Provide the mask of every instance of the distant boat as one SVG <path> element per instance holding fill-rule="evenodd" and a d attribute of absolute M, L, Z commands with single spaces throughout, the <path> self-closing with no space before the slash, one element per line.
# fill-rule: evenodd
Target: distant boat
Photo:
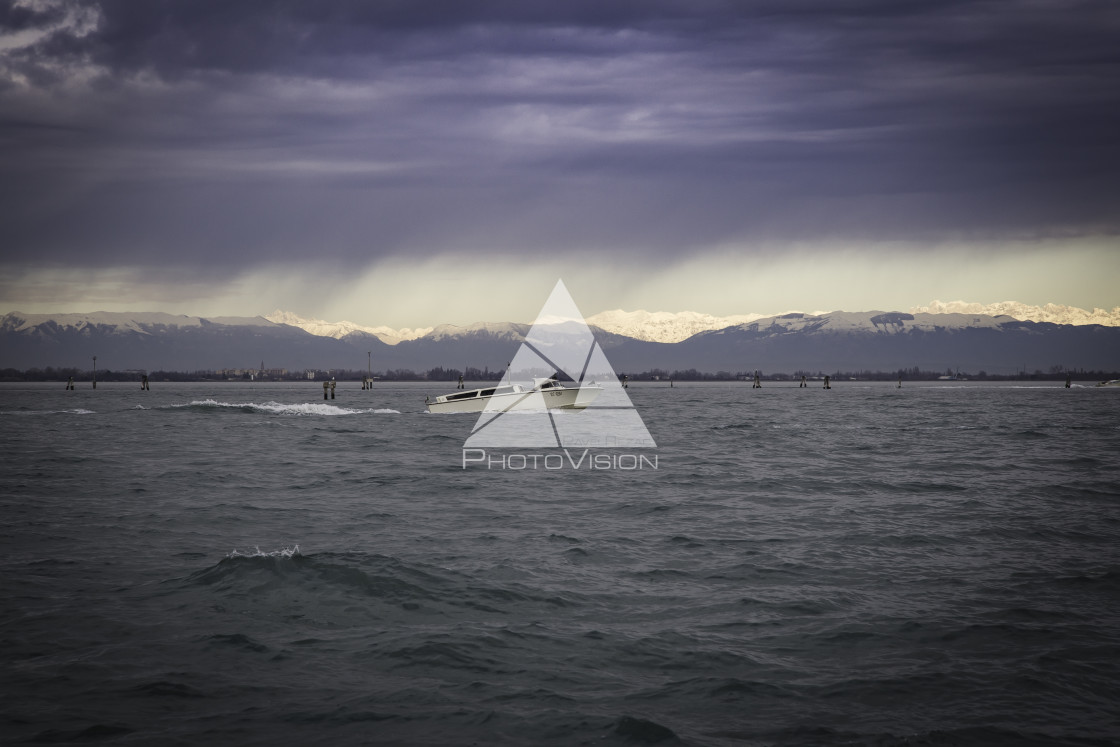
<path fill-rule="evenodd" d="M 955 375 L 943 375 L 938 377 L 938 381 L 968 381 L 968 378 L 957 374 Z"/>
<path fill-rule="evenodd" d="M 1106 381 L 1096 384 L 1097 387 L 1120 387 L 1120 379 L 1116 379 L 1112 380 Z"/>
<path fill-rule="evenodd" d="M 514 410 L 521 411 L 551 409 L 585 409 L 604 390 L 598 384 L 590 383 L 573 388 L 563 386 L 555 375 L 547 378 L 534 378 L 534 387 L 528 388 L 515 384 L 464 391 L 436 397 L 434 401 L 426 400 L 427 410 L 432 413 L 466 413 L 487 410 L 499 412 Z"/>

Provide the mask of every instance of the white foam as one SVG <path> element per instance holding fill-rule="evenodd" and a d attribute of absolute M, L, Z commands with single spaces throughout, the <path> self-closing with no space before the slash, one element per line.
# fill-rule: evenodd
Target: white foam
<path fill-rule="evenodd" d="M 1042 385 L 1011 385 L 1003 388 L 1010 389 L 1018 389 L 1039 390 L 1043 389 L 1054 390 L 1059 390 L 1065 387 L 1055 382 L 1054 384 Z"/>
<path fill-rule="evenodd" d="M 5 415 L 25 416 L 42 415 L 67 414 L 81 415 L 96 414 L 95 411 L 79 408 L 72 409 L 43 411 L 35 410 L 23 410 L 0 412 L 0 414 Z"/>
<path fill-rule="evenodd" d="M 286 415 L 334 416 L 364 414 L 400 414 L 398 410 L 388 409 L 358 409 L 339 407 L 331 404 L 315 403 L 280 403 L 273 401 L 258 403 L 251 402 L 237 403 L 222 402 L 211 399 L 193 401 L 185 405 L 175 405 L 171 407 L 203 407 L 219 409 L 249 409 L 257 412 Z"/>
<path fill-rule="evenodd" d="M 266 552 L 261 551 L 260 547 L 255 545 L 254 552 L 241 552 L 235 548 L 226 558 L 251 557 L 272 557 L 289 558 L 301 556 L 300 546 L 296 545 L 290 548 L 284 548 L 277 550 Z"/>

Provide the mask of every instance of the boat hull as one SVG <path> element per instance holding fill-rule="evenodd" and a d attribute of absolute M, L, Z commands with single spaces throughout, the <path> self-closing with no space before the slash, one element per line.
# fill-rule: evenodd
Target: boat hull
<path fill-rule="evenodd" d="M 538 411 L 550 409 L 580 410 L 590 405 L 602 390 L 599 386 L 587 386 L 578 388 L 560 388 L 499 394 L 446 401 L 427 402 L 427 410 L 432 413 L 475 413 L 487 410 L 494 412 L 517 411 Z"/>

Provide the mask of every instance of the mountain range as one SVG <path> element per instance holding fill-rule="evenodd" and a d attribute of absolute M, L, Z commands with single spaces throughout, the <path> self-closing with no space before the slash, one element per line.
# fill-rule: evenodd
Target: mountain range
<path fill-rule="evenodd" d="M 768 317 L 800 312 L 793 310 L 777 315 L 757 313 L 728 316 L 718 316 L 690 311 L 672 312 L 626 311 L 616 308 L 586 318 L 588 325 L 616 334 L 644 341 L 670 343 L 680 342 L 701 332 L 737 326 Z M 994 316 L 1009 316 L 1017 320 L 1074 325 L 1098 324 L 1108 326 L 1120 326 L 1120 305 L 1109 311 L 1097 308 L 1090 311 L 1075 307 L 1053 304 L 1037 306 L 1008 301 L 985 305 L 961 301 L 945 302 L 934 300 L 928 305 L 909 308 L 910 313 L 948 314 L 953 313 Z M 273 322 L 299 327 L 313 334 L 341 339 L 356 331 L 368 333 L 391 345 L 432 334 L 435 327 L 394 329 L 385 326 L 369 327 L 346 321 L 336 322 L 303 318 L 291 312 L 277 310 L 263 317 Z M 828 311 L 814 311 L 813 316 L 825 315 Z M 438 334 L 446 334 L 448 328 L 444 326 Z"/>
<path fill-rule="evenodd" d="M 608 311 L 587 319 L 616 371 L 685 370 L 743 372 L 846 371 L 903 369 L 985 371 L 992 374 L 1052 369 L 1120 370 L 1120 326 L 1091 323 L 1075 324 L 1025 320 L 973 311 L 945 313 L 953 304 L 930 305 L 943 313 L 894 311 L 790 313 L 773 316 L 716 317 L 690 312 L 681 313 Z M 502 370 L 530 327 L 526 324 L 501 322 L 402 330 L 304 319 L 278 310 L 267 317 L 198 317 L 159 313 L 23 314 L 15 311 L 0 317 L 0 368 L 89 367 L 96 354 L 99 368 L 183 371 L 272 368 L 326 370 L 371 368 L 376 372 L 405 368 L 420 372 L 436 367 Z M 1120 319 L 1120 310 L 1073 313 L 1066 307 L 1017 307 L 1078 318 Z"/>
<path fill-rule="evenodd" d="M 925 306 L 912 307 L 909 311 L 913 313 L 955 313 L 989 315 L 994 316 L 1005 315 L 1021 321 L 1045 322 L 1078 326 L 1096 324 L 1108 326 L 1120 326 L 1120 305 L 1110 310 L 1095 308 L 1091 311 L 1066 305 L 1050 304 L 1039 306 L 1007 301 L 990 304 L 971 303 L 962 301 L 944 302 L 935 300 Z"/>
<path fill-rule="evenodd" d="M 293 313 L 278 309 L 262 318 L 275 323 L 298 327 L 314 335 L 342 339 L 356 332 L 372 335 L 387 344 L 394 345 L 402 341 L 416 339 L 432 332 L 434 328 L 430 327 L 413 329 L 409 328 L 395 329 L 385 326 L 370 327 L 356 324 L 348 321 L 330 322 L 324 320 L 303 318 Z"/>

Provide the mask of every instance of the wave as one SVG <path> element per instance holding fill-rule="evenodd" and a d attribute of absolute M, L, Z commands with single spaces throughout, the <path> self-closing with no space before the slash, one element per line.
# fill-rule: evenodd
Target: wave
<path fill-rule="evenodd" d="M 346 408 L 328 404 L 314 403 L 281 403 L 273 401 L 258 403 L 251 402 L 241 403 L 231 403 L 208 399 L 204 400 L 195 400 L 187 404 L 173 405 L 167 407 L 207 412 L 238 411 L 248 413 L 257 413 L 286 415 L 323 416 L 334 416 L 368 414 L 400 414 L 399 410 L 384 408 Z"/>
<path fill-rule="evenodd" d="M 554 591 L 516 583 L 495 584 L 476 580 L 471 576 L 423 564 L 409 564 L 392 557 L 359 553 L 302 553 L 298 545 L 271 550 L 233 551 L 218 563 L 167 583 L 177 585 L 181 591 L 205 589 L 224 598 L 223 606 L 245 604 L 257 609 L 296 610 L 339 626 L 357 625 L 371 618 L 391 618 L 432 615 L 440 617 L 468 610 L 474 615 L 506 617 L 514 610 L 551 610 L 580 605 L 579 595 L 568 593 L 561 597 Z"/>
<path fill-rule="evenodd" d="M 1089 739 L 1056 737 L 1047 732 L 1020 730 L 999 726 L 967 726 L 912 733 L 896 734 L 885 731 L 849 731 L 822 726 L 800 725 L 774 730 L 734 729 L 707 732 L 713 736 L 730 738 L 747 742 L 797 746 L 874 744 L 880 747 L 903 747 L 910 745 L 1018 745 L 1024 747 L 1043 747 L 1047 745 L 1102 745 L 1110 743 Z"/>
<path fill-rule="evenodd" d="M 260 547 L 255 545 L 254 552 L 241 552 L 235 548 L 226 558 L 252 557 L 289 558 L 301 556 L 299 545 L 296 545 L 290 548 L 284 548 L 277 550 L 266 552 L 261 551 Z"/>
<path fill-rule="evenodd" d="M 1050 384 L 1038 385 L 1010 385 L 999 388 L 1006 389 L 1039 390 L 1061 390 L 1065 388 L 1060 382 L 1056 381 Z M 1086 386 L 1077 384 L 1072 384 L 1070 388 L 1095 388 L 1095 385 Z"/>
<path fill-rule="evenodd" d="M 80 415 L 97 414 L 94 411 L 82 408 L 74 408 L 62 410 L 24 410 L 0 411 L 0 416 L 31 416 L 54 415 Z"/>

